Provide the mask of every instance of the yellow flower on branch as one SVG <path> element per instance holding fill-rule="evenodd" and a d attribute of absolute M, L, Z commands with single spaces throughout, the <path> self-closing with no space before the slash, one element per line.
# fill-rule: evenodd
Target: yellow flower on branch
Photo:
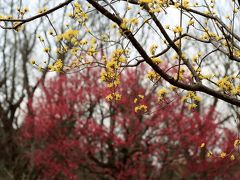
<path fill-rule="evenodd" d="M 135 107 L 135 111 L 136 113 L 140 111 L 147 112 L 147 106 L 145 105 L 140 105 Z"/>
<path fill-rule="evenodd" d="M 50 52 L 50 48 L 46 47 L 45 49 L 44 47 L 44 52 L 49 53 Z"/>
<path fill-rule="evenodd" d="M 225 158 L 226 157 L 226 153 L 225 152 L 221 152 L 220 155 L 221 158 Z"/>
<path fill-rule="evenodd" d="M 152 0 L 139 0 L 139 3 L 152 3 L 154 1 Z"/>
<path fill-rule="evenodd" d="M 231 155 L 230 158 L 230 160 L 233 160 L 231 161 L 235 160 L 235 156 L 233 155 Z"/>
<path fill-rule="evenodd" d="M 31 60 L 31 64 L 34 64 L 32 65 L 36 64 L 36 61 L 35 60 Z"/>
<path fill-rule="evenodd" d="M 237 148 L 240 144 L 240 139 L 236 139 L 234 142 L 234 147 Z"/>
<path fill-rule="evenodd" d="M 208 159 L 209 158 L 213 156 L 213 154 L 210 150 L 207 154 Z"/>
<path fill-rule="evenodd" d="M 205 147 L 205 143 L 201 143 L 200 148 L 204 148 Z"/>
<path fill-rule="evenodd" d="M 224 91 L 229 91 L 233 90 L 233 86 L 231 82 L 229 81 L 229 77 L 225 77 L 221 79 L 220 79 L 217 83 L 220 89 Z"/>
<path fill-rule="evenodd" d="M 182 27 L 178 26 L 177 25 L 174 29 L 173 27 L 173 32 L 176 33 L 181 33 L 183 31 Z"/>
<path fill-rule="evenodd" d="M 110 94 L 106 96 L 106 100 L 109 101 L 113 100 L 113 98 L 112 94 Z"/>

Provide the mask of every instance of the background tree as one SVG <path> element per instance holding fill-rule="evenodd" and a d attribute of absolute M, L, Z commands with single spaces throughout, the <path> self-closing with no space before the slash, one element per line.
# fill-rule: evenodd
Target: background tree
<path fill-rule="evenodd" d="M 234 145 L 235 135 L 226 128 L 220 128 L 217 124 L 219 117 L 213 108 L 204 108 L 201 114 L 188 110 L 185 105 L 180 105 L 178 97 L 173 98 L 154 92 L 157 90 L 148 87 L 144 81 L 143 68 L 141 71 L 129 70 L 121 77 L 122 83 L 119 87 L 118 92 L 125 95 L 120 99 L 118 93 L 112 93 L 110 97 L 107 89 L 100 83 L 97 70 L 87 70 L 80 74 L 67 76 L 62 75 L 50 80 L 41 86 L 42 94 L 34 98 L 34 105 L 31 113 L 26 118 L 23 125 L 21 142 L 27 153 L 26 157 L 35 169 L 35 173 L 38 178 L 79 179 L 83 178 L 92 179 L 106 178 L 113 179 L 155 179 L 204 178 L 209 179 L 219 177 L 238 177 L 238 161 L 233 160 L 239 156 L 234 153 Z M 215 156 L 210 157 L 213 151 Z"/>
<path fill-rule="evenodd" d="M 36 34 L 39 28 L 30 29 L 25 27 L 21 32 L 17 33 L 13 31 L 5 31 L 1 32 L 1 41 L 0 45 L 1 49 L 0 58 L 1 67 L 0 70 L 1 75 L 0 92 L 1 96 L 0 101 L 0 144 L 1 148 L 0 153 L 0 176 L 3 178 L 10 179 L 19 173 L 19 171 L 22 171 L 24 164 L 19 163 L 19 155 L 21 151 L 16 142 L 16 136 L 19 126 L 19 122 L 23 117 L 21 119 L 21 114 L 20 109 L 23 104 L 24 100 L 33 96 L 35 90 L 39 83 L 36 79 L 32 72 L 34 71 L 29 64 L 31 56 L 33 51 L 36 46 L 36 36 L 31 34 Z M 14 5 L 15 1 L 0 1 L 1 8 L 3 8 L 1 12 L 11 12 L 15 11 Z M 43 77 L 44 80 L 45 73 L 37 75 Z"/>

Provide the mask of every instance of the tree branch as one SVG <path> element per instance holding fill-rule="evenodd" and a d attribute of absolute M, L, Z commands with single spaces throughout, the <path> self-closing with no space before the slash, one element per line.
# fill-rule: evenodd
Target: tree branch
<path fill-rule="evenodd" d="M 23 19 L 8 19 L 0 18 L 0 23 L 1 21 L 4 22 L 20 22 L 17 25 L 13 26 L 0 26 L 3 29 L 16 29 L 20 27 L 22 25 L 26 23 L 37 19 L 54 12 L 55 11 L 62 8 L 62 7 L 66 6 L 74 0 L 68 0 L 64 2 L 51 9 L 48 10 L 42 13 L 29 18 Z"/>

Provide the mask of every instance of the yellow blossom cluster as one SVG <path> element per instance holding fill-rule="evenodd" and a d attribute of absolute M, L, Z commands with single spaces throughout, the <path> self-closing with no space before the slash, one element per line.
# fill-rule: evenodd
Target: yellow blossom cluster
<path fill-rule="evenodd" d="M 174 33 L 181 33 L 183 30 L 181 26 L 176 26 L 172 29 Z"/>
<path fill-rule="evenodd" d="M 157 64 L 161 64 L 163 62 L 160 58 L 156 57 L 157 58 L 151 58 L 154 63 Z"/>
<path fill-rule="evenodd" d="M 74 5 L 74 13 L 69 15 L 70 17 L 76 19 L 78 23 L 85 25 L 86 20 L 87 22 L 88 17 L 87 13 L 84 12 L 81 6 L 78 2 L 75 2 Z"/>
<path fill-rule="evenodd" d="M 33 58 L 31 61 L 32 66 L 33 65 L 37 63 L 36 62 Z"/>
<path fill-rule="evenodd" d="M 46 6 L 44 7 L 43 8 L 38 10 L 39 15 L 40 14 L 44 13 L 48 10 Z"/>
<path fill-rule="evenodd" d="M 107 85 L 109 88 L 116 87 L 120 84 L 119 74 L 115 73 L 115 72 L 111 67 L 110 71 L 109 69 L 106 71 L 102 71 L 101 74 L 101 80 L 107 82 Z"/>
<path fill-rule="evenodd" d="M 82 61 L 83 57 L 79 56 L 81 57 L 79 57 L 71 62 L 71 63 L 68 64 L 68 67 L 72 69 L 79 67 L 82 65 Z M 89 62 L 87 61 L 89 60 L 85 60 L 85 63 Z"/>
<path fill-rule="evenodd" d="M 166 4 L 168 4 L 168 0 L 138 0 L 139 3 L 152 3 L 156 5 L 162 5 L 162 6 Z"/>
<path fill-rule="evenodd" d="M 189 104 L 188 103 L 188 108 L 191 109 L 196 108 L 197 106 L 196 102 L 200 102 L 201 100 L 200 96 L 197 95 L 196 92 L 192 91 L 188 91 L 188 93 L 184 96 L 182 97 L 181 101 L 184 102 L 188 102 Z"/>
<path fill-rule="evenodd" d="M 209 39 L 214 40 L 218 41 L 222 39 L 220 36 L 215 33 L 210 31 L 206 28 L 204 33 L 203 34 L 200 38 L 200 39 L 205 40 L 211 40 Z"/>
<path fill-rule="evenodd" d="M 107 82 L 107 86 L 110 88 L 114 87 L 115 89 L 120 83 L 120 66 L 127 61 L 124 55 L 125 53 L 126 55 L 127 51 L 122 49 L 117 49 L 112 53 L 111 58 L 111 59 L 106 62 L 106 66 L 105 70 L 101 72 L 101 80 L 105 82 Z"/>
<path fill-rule="evenodd" d="M 201 143 L 200 148 L 204 148 L 205 147 L 205 143 Z"/>
<path fill-rule="evenodd" d="M 137 106 L 136 106 L 134 110 L 135 110 L 136 114 L 138 112 L 147 112 L 147 106 L 142 104 Z"/>
<path fill-rule="evenodd" d="M 230 158 L 230 160 L 233 160 L 231 161 L 235 160 L 235 156 L 233 155 L 231 155 Z"/>
<path fill-rule="evenodd" d="M 226 153 L 225 152 L 221 152 L 220 155 L 221 158 L 225 158 L 226 157 Z"/>
<path fill-rule="evenodd" d="M 233 89 L 232 89 L 231 93 L 234 95 L 239 95 L 240 93 L 240 84 L 239 84 Z"/>
<path fill-rule="evenodd" d="M 51 72 L 62 72 L 63 70 L 63 63 L 61 59 L 57 59 L 53 64 L 49 64 L 47 67 L 43 67 L 41 64 L 35 63 L 37 62 L 33 59 L 29 61 L 31 62 L 30 63 L 38 68 L 39 72 L 40 71 L 45 68 L 46 68 Z M 44 64 L 46 64 L 46 61 L 44 61 Z"/>
<path fill-rule="evenodd" d="M 139 94 L 138 97 L 134 98 L 134 104 L 135 104 L 144 99 L 144 95 Z"/>
<path fill-rule="evenodd" d="M 11 15 L 6 16 L 4 15 L 0 15 L 0 19 L 7 19 L 8 20 L 13 19 L 13 16 Z"/>
<path fill-rule="evenodd" d="M 209 157 L 209 158 L 213 156 L 213 154 L 210 150 L 208 153 L 207 151 L 207 157 Z"/>
<path fill-rule="evenodd" d="M 140 0 L 137 2 L 142 3 L 153 3 L 153 0 Z"/>
<path fill-rule="evenodd" d="M 182 100 L 183 101 L 190 99 L 194 100 L 195 101 L 200 102 L 201 100 L 201 98 L 195 94 L 197 93 L 193 91 L 189 91 L 186 96 L 183 97 Z"/>
<path fill-rule="evenodd" d="M 62 34 L 57 35 L 56 38 L 57 41 L 64 40 L 71 41 L 72 43 L 75 39 L 77 42 L 77 37 L 79 33 L 79 31 L 77 30 L 69 29 L 67 30 Z"/>
<path fill-rule="evenodd" d="M 139 94 L 135 99 L 134 97 L 134 104 L 137 104 L 134 109 L 134 110 L 136 113 L 139 112 L 147 112 L 148 107 L 144 104 L 142 102 L 143 98 L 144 100 L 144 95 Z"/>
<path fill-rule="evenodd" d="M 240 139 L 236 139 L 234 142 L 234 147 L 237 148 L 240 146 Z"/>
<path fill-rule="evenodd" d="M 21 10 L 18 6 L 16 9 L 19 14 L 23 16 L 23 15 L 29 11 L 29 9 L 30 8 L 26 7 L 22 9 Z"/>
<path fill-rule="evenodd" d="M 112 93 L 106 96 L 106 98 L 107 101 L 114 101 L 112 100 L 119 101 L 121 98 L 121 94 L 117 93 Z"/>
<path fill-rule="evenodd" d="M 71 53 L 72 57 L 74 57 L 72 61 L 65 65 L 64 70 L 64 71 L 68 71 L 73 69 L 78 68 L 81 66 L 86 66 L 92 63 L 91 58 L 87 58 L 87 55 L 92 57 L 93 56 L 98 52 L 96 49 L 97 45 L 97 41 L 95 37 L 93 37 L 87 40 L 88 39 L 83 39 L 79 40 L 79 34 L 80 34 L 79 30 L 71 29 L 68 25 L 68 29 L 61 34 L 57 35 L 54 39 L 58 42 L 61 41 L 64 41 L 64 43 L 61 42 L 60 42 L 60 46 L 56 49 L 56 53 L 59 54 L 66 54 L 67 52 Z M 82 54 L 86 54 L 85 55 L 84 59 Z M 65 43 L 69 44 L 71 44 L 70 46 L 65 44 Z M 50 35 L 54 33 L 49 33 Z"/>
<path fill-rule="evenodd" d="M 220 89 L 224 91 L 228 91 L 229 92 L 233 90 L 233 85 L 230 81 L 230 78 L 226 76 L 227 77 L 222 78 L 218 80 L 217 84 Z"/>
<path fill-rule="evenodd" d="M 201 56 L 202 56 L 202 52 L 198 52 L 197 54 L 192 56 L 192 61 L 193 63 L 197 63 Z"/>
<path fill-rule="evenodd" d="M 124 18 L 123 17 L 122 22 L 120 26 L 123 30 L 127 30 L 126 29 L 130 30 L 130 28 L 135 26 L 138 25 L 139 22 L 137 18 L 135 17 L 131 18 Z M 122 31 L 120 29 L 120 35 Z"/>
<path fill-rule="evenodd" d="M 154 71 L 149 71 L 147 74 L 147 78 L 152 81 L 155 82 L 155 81 L 159 81 L 161 77 L 160 76 L 159 74 Z"/>
<path fill-rule="evenodd" d="M 155 13 L 161 12 L 163 8 L 164 7 L 168 7 L 169 5 L 169 1 L 167 0 L 139 0 L 137 1 L 141 4 L 142 3 L 147 3 L 150 9 L 150 12 Z"/>
<path fill-rule="evenodd" d="M 208 151 L 207 153 L 207 157 L 209 158 L 214 157 L 218 157 L 223 159 L 227 157 L 230 157 L 228 158 L 232 161 L 234 161 L 236 158 L 234 154 L 234 151 L 232 150 L 228 155 L 227 153 L 223 151 L 216 155 L 213 155 L 215 154 L 211 151 Z M 238 148 L 240 145 L 240 139 L 236 139 L 234 142 L 234 148 Z M 206 147 L 205 143 L 202 143 L 200 146 L 200 148 L 204 148 Z"/>
<path fill-rule="evenodd" d="M 59 59 L 53 64 L 48 65 L 48 68 L 50 71 L 61 72 L 63 67 L 63 63 L 61 59 Z"/>
<path fill-rule="evenodd" d="M 190 26 L 194 25 L 195 21 L 191 19 L 191 20 L 188 21 L 188 26 Z"/>
<path fill-rule="evenodd" d="M 182 5 L 184 8 L 188 9 L 190 5 L 189 4 L 189 0 L 183 0 Z"/>
<path fill-rule="evenodd" d="M 97 42 L 95 38 L 91 38 L 88 49 L 87 50 L 87 55 L 92 56 L 97 52 L 96 49 L 96 42 Z"/>
<path fill-rule="evenodd" d="M 50 52 L 50 48 L 49 47 L 45 47 L 44 50 L 45 53 L 49 53 Z"/>
<path fill-rule="evenodd" d="M 154 56 L 155 54 L 155 52 L 158 47 L 158 45 L 154 44 L 153 43 L 150 47 L 149 51 L 151 56 Z"/>
<path fill-rule="evenodd" d="M 233 53 L 236 57 L 240 57 L 240 50 L 239 49 L 235 49 L 234 48 Z"/>
<path fill-rule="evenodd" d="M 109 88 L 113 88 L 114 93 L 109 94 L 106 98 L 109 101 L 115 100 L 118 101 L 121 99 L 121 95 L 118 93 L 116 93 L 116 89 L 117 87 L 120 83 L 120 75 L 121 65 L 125 63 L 126 63 L 126 57 L 125 57 L 128 53 L 128 51 L 126 50 L 121 49 L 117 49 L 112 52 L 110 60 L 107 60 L 107 58 L 103 58 L 105 63 L 105 70 L 101 72 L 100 76 L 101 80 L 107 83 L 107 87 Z"/>
<path fill-rule="evenodd" d="M 162 88 L 160 89 L 159 89 L 157 93 L 158 99 L 160 102 L 164 97 L 169 91 L 165 88 Z"/>

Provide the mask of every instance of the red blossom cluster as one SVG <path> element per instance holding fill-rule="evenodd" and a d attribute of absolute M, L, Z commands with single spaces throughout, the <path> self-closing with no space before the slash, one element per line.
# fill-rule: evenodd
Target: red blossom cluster
<path fill-rule="evenodd" d="M 231 151 L 234 134 L 228 130 L 217 125 L 218 116 L 214 108 L 201 108 L 200 112 L 191 111 L 176 97 L 168 104 L 164 101 L 159 102 L 156 94 L 156 90 L 143 81 L 143 73 L 135 70 L 128 70 L 122 74 L 118 92 L 122 95 L 121 100 L 108 102 L 105 98 L 109 91 L 99 82 L 98 71 L 92 70 L 85 73 L 70 75 L 59 75 L 41 86 L 41 95 L 34 98 L 32 112 L 27 115 L 21 131 L 22 145 L 27 149 L 26 156 L 41 179 L 94 179 L 99 178 L 124 180 L 133 179 L 143 180 L 148 179 L 180 179 L 184 178 L 205 179 L 210 179 L 214 177 L 239 177 L 236 166 L 238 162 L 220 158 L 207 158 L 207 152 L 217 148 Z M 140 104 L 145 105 L 148 110 L 136 112 L 134 108 Z M 200 148 L 201 143 L 205 143 L 204 147 Z"/>

